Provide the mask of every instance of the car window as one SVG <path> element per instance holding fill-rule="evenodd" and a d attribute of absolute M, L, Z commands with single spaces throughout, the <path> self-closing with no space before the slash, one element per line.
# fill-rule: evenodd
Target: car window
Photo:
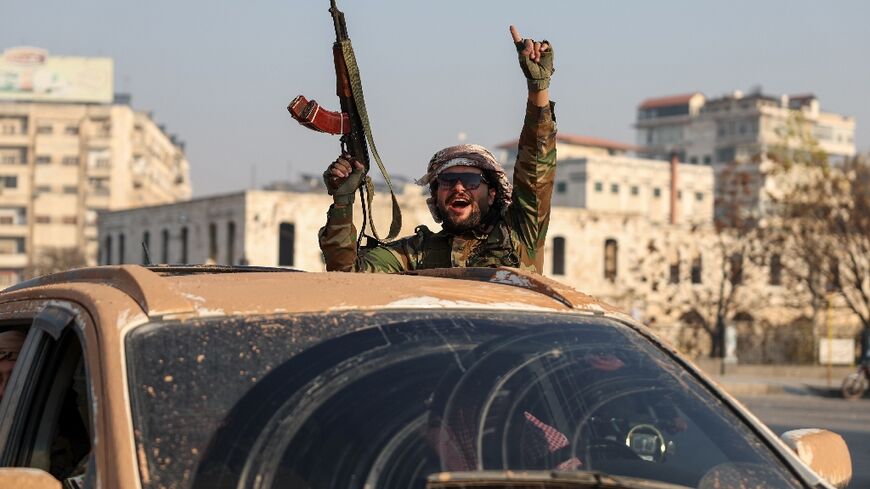
<path fill-rule="evenodd" d="M 3 400 L 3 426 L 4 434 L 3 461 L 5 465 L 38 468 L 67 483 L 67 487 L 80 487 L 84 482 L 91 451 L 92 429 L 87 377 L 81 344 L 74 328 L 68 328 L 58 322 L 58 327 L 52 332 L 58 335 L 56 339 L 44 330 L 29 325 L 16 329 L 28 332 L 29 340 L 16 359 L 15 370 Z M 62 320 L 64 314 L 56 316 Z"/>
<path fill-rule="evenodd" d="M 147 459 L 148 487 L 159 487 L 175 480 L 181 487 L 424 488 L 426 476 L 443 471 L 488 470 L 591 470 L 694 487 L 715 487 L 721 473 L 738 474 L 763 486 L 801 487 L 776 455 L 726 406 L 656 346 L 627 326 L 608 319 L 552 314 L 476 313 L 464 312 L 352 313 L 238 320 L 229 318 L 146 326 L 133 331 L 128 340 L 137 441 Z"/>

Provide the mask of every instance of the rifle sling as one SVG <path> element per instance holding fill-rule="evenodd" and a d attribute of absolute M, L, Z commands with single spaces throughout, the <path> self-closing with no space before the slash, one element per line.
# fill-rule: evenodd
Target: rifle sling
<path fill-rule="evenodd" d="M 388 173 L 382 162 L 373 139 L 364 99 L 359 69 L 357 65 L 350 39 L 337 42 L 341 49 L 350 80 L 352 95 L 354 101 L 363 126 L 365 136 L 375 160 L 391 194 L 392 204 L 392 219 L 389 232 L 386 241 L 391 241 L 398 236 L 402 225 L 401 211 Z M 371 209 L 374 189 L 367 176 L 367 199 L 363 200 L 362 205 L 368 206 L 368 218 L 372 233 L 376 240 L 380 240 L 374 224 Z"/>

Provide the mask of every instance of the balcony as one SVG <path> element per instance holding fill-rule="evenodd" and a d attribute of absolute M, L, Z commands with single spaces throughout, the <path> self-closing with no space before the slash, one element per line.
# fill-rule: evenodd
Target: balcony
<path fill-rule="evenodd" d="M 0 268 L 13 269 L 20 268 L 25 268 L 28 264 L 28 256 L 24 253 L 19 253 L 7 254 L 0 252 Z"/>

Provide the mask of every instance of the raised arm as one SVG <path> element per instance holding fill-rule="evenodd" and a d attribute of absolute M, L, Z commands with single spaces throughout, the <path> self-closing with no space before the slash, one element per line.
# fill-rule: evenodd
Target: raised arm
<path fill-rule="evenodd" d="M 549 84 L 553 69 L 553 48 L 547 41 L 536 42 L 530 39 L 523 39 L 515 27 L 511 26 L 511 35 L 519 54 L 520 66 L 527 80 L 528 90 L 528 100 L 524 123 L 519 140 L 517 158 L 514 168 L 512 202 L 509 212 L 513 230 L 525 246 L 526 250 L 521 250 L 521 262 L 532 265 L 540 273 L 543 269 L 543 252 L 550 215 L 556 167 L 556 156 L 555 143 L 556 127 L 553 109 L 554 105 L 549 99 Z"/>

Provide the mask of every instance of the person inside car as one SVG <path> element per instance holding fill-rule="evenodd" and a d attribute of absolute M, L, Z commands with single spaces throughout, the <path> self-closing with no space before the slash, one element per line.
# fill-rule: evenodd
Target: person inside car
<path fill-rule="evenodd" d="M 23 332 L 15 330 L 0 332 L 0 399 L 2 399 L 7 385 L 10 378 L 26 336 Z"/>
<path fill-rule="evenodd" d="M 540 273 L 543 265 L 543 249 L 549 220 L 556 165 L 554 104 L 549 100 L 549 83 L 553 68 L 553 48 L 547 41 L 539 42 L 522 38 L 515 27 L 511 25 L 510 30 L 528 86 L 527 108 L 520 138 L 512 185 L 503 168 L 492 154 L 482 146 L 469 144 L 448 147 L 437 152 L 429 162 L 427 170 L 418 183 L 429 188 L 431 195 L 427 201 L 434 220 L 441 223 L 442 230 L 436 233 L 423 226 L 418 226 L 414 235 L 362 250 L 357 254 L 357 235 L 352 213 L 354 195 L 365 177 L 364 165 L 344 154 L 328 167 L 323 177 L 334 202 L 327 213 L 327 224 L 319 231 L 319 241 L 328 271 L 395 272 L 431 268 L 512 266 Z"/>

